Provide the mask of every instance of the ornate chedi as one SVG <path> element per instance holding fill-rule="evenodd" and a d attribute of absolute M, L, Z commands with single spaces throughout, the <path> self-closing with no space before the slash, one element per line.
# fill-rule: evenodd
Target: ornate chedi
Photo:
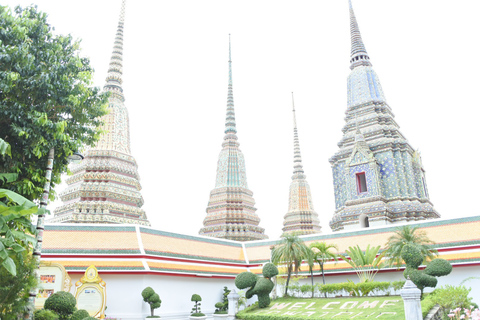
<path fill-rule="evenodd" d="M 259 227 L 260 220 L 256 213 L 255 202 L 253 198 L 253 193 L 248 188 L 247 184 L 244 157 L 239 148 L 235 118 L 232 82 L 231 51 L 230 40 L 229 42 L 229 76 L 227 102 L 227 108 L 224 139 L 217 166 L 216 184 L 214 189 L 210 192 L 210 199 L 206 210 L 207 215 L 204 221 L 204 227 L 200 229 L 199 234 L 212 237 L 243 241 L 266 239 L 263 228 Z"/>
<path fill-rule="evenodd" d="M 340 150 L 329 160 L 332 166 L 336 209 L 330 224 L 333 231 L 338 230 L 389 224 L 398 222 L 413 221 L 440 217 L 429 200 L 424 171 L 419 153 L 415 151 L 400 131 L 390 107 L 388 106 L 377 75 L 374 71 L 362 40 L 352 6 L 349 0 L 351 37 L 352 45 L 350 65 L 351 72 L 348 78 L 348 105 L 346 113 L 346 123 L 342 130 L 344 135 L 338 145 Z"/>
<path fill-rule="evenodd" d="M 150 225 L 142 208 L 143 202 L 136 161 L 130 153 L 129 123 L 128 112 L 124 104 L 125 99 L 123 94 L 122 83 L 123 28 L 124 24 L 125 2 L 123 1 L 116 37 L 104 89 L 112 94 L 109 99 L 109 113 L 104 117 L 103 134 L 95 147 L 87 151 L 85 158 L 80 164 L 73 165 L 71 170 L 73 174 L 67 180 L 68 188 L 59 195 L 63 204 L 54 211 L 55 217 L 48 222 L 83 223 L 124 223 L 144 225 Z"/>
<path fill-rule="evenodd" d="M 283 233 L 294 233 L 298 235 L 313 234 L 322 232 L 319 223 L 318 215 L 314 210 L 309 184 L 306 179 L 303 168 L 298 135 L 293 97 L 293 92 L 292 95 L 293 116 L 294 128 L 294 169 L 289 192 L 289 207 L 288 211 L 284 217 L 284 222 Z"/>

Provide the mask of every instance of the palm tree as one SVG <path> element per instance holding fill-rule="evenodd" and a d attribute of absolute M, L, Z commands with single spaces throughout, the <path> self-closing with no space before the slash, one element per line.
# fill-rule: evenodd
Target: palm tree
<path fill-rule="evenodd" d="M 314 290 L 313 271 L 314 265 L 316 261 L 315 260 L 315 253 L 309 248 L 308 247 L 305 253 L 306 255 L 304 258 L 308 265 L 311 278 L 311 282 L 312 298 L 314 298 Z"/>
<path fill-rule="evenodd" d="M 330 251 L 330 249 L 335 249 L 338 251 L 337 245 L 333 244 L 328 244 L 324 242 L 317 242 L 310 244 L 311 251 L 314 253 L 314 261 L 319 264 L 322 274 L 323 284 L 325 284 L 324 268 L 324 264 L 329 261 L 334 260 L 335 262 L 338 261 L 338 255 Z"/>
<path fill-rule="evenodd" d="M 401 252 L 405 244 L 413 244 L 419 249 L 424 259 L 432 260 L 438 256 L 438 251 L 430 247 L 435 243 L 428 238 L 424 230 L 418 230 L 418 227 L 412 227 L 408 225 L 397 228 L 394 234 L 389 238 L 386 244 L 386 257 L 387 257 L 389 266 L 396 265 L 397 269 L 402 265 L 403 261 L 401 257 Z"/>
<path fill-rule="evenodd" d="M 385 251 L 379 254 L 378 253 L 380 249 L 380 245 L 376 247 L 371 247 L 368 244 L 365 252 L 360 249 L 359 245 L 354 247 L 350 247 L 345 251 L 348 256 L 344 255 L 340 255 L 340 258 L 352 266 L 359 277 L 360 282 L 367 282 L 372 281 L 377 272 L 382 268 L 384 264 L 382 261 Z"/>
<path fill-rule="evenodd" d="M 282 234 L 282 240 L 272 249 L 272 262 L 276 265 L 285 264 L 287 268 L 287 278 L 285 290 L 285 296 L 287 296 L 288 287 L 292 271 L 294 271 L 297 273 L 300 268 L 303 258 L 307 256 L 307 252 L 308 248 L 302 240 L 294 233 L 292 234 Z"/>

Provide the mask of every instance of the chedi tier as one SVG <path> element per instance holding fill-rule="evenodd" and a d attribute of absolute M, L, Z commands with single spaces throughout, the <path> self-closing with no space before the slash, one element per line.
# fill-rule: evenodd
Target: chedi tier
<path fill-rule="evenodd" d="M 336 209 L 330 224 L 333 231 L 356 228 L 435 218 L 440 217 L 430 201 L 423 167 L 419 153 L 415 151 L 400 131 L 391 109 L 387 103 L 377 75 L 373 69 L 361 37 L 350 1 L 350 23 L 352 47 L 350 65 L 351 72 L 348 78 L 348 105 L 346 113 L 346 123 L 342 130 L 344 135 L 338 145 L 340 150 L 329 160 L 332 166 Z"/>
<path fill-rule="evenodd" d="M 130 153 L 129 123 L 128 112 L 124 104 L 125 100 L 122 87 L 122 56 L 123 48 L 124 2 L 123 3 L 112 54 L 105 85 L 104 90 L 110 92 L 109 105 L 110 113 L 103 117 L 104 124 L 102 129 L 105 131 L 95 147 L 87 151 L 84 159 L 79 165 L 73 165 L 71 170 L 74 175 L 67 179 L 68 188 L 59 195 L 63 204 L 54 211 L 54 218 L 48 222 L 81 223 L 123 223 L 145 225 L 150 225 L 142 208 L 143 202 L 136 161 Z"/>
<path fill-rule="evenodd" d="M 293 92 L 292 95 L 293 118 L 294 126 L 294 169 L 289 192 L 289 207 L 288 211 L 284 217 L 284 223 L 283 232 L 300 235 L 320 233 L 321 228 L 319 224 L 318 214 L 314 210 L 310 188 L 304 173 L 299 142 L 293 97 Z"/>
<path fill-rule="evenodd" d="M 264 234 L 264 229 L 259 226 L 260 220 L 256 213 L 255 202 L 253 198 L 253 192 L 248 189 L 246 177 L 245 164 L 243 153 L 240 151 L 238 142 L 235 118 L 232 83 L 231 50 L 230 41 L 229 44 L 229 76 L 227 102 L 227 109 L 224 140 L 218 161 L 217 168 L 216 183 L 215 188 L 211 191 L 208 206 L 206 210 L 207 215 L 204 221 L 204 227 L 200 229 L 198 234 L 218 238 L 222 238 L 239 241 L 245 241 L 265 239 L 268 237 Z"/>

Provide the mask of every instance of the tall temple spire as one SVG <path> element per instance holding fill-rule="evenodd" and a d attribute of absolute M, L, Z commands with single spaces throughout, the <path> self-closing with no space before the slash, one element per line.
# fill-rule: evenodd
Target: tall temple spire
<path fill-rule="evenodd" d="M 362 65 L 367 66 L 371 66 L 370 59 L 364 45 L 359 29 L 353 9 L 352 5 L 351 0 L 349 0 L 350 23 L 351 43 L 351 57 L 350 64 L 351 62 L 350 68 L 352 69 L 358 66 Z"/>
<path fill-rule="evenodd" d="M 289 209 L 284 218 L 284 228 L 282 229 L 284 233 L 309 234 L 320 233 L 321 228 L 319 224 L 318 214 L 314 210 L 309 184 L 306 180 L 303 168 L 298 135 L 295 111 L 294 98 L 292 91 L 292 106 L 293 116 L 294 138 L 294 167 L 292 181 L 290 185 L 289 200 Z"/>
<path fill-rule="evenodd" d="M 352 44 L 350 66 L 351 70 L 347 82 L 347 101 L 346 122 L 342 130 L 344 134 L 338 145 L 339 149 L 330 160 L 333 169 L 336 210 L 330 224 L 333 231 L 362 227 L 391 224 L 396 222 L 413 221 L 440 217 L 430 201 L 426 186 L 424 170 L 413 148 L 400 131 L 391 109 L 387 103 L 378 77 L 373 69 L 363 43 L 351 2 L 349 1 L 350 23 Z"/>
<path fill-rule="evenodd" d="M 54 211 L 55 217 L 48 222 L 101 223 L 124 223 L 144 225 L 150 225 L 145 213 L 141 208 L 143 200 L 136 161 L 130 151 L 129 122 L 128 111 L 124 104 L 125 100 L 122 87 L 122 74 L 123 32 L 125 17 L 125 0 L 123 0 L 111 58 L 104 87 L 104 91 L 110 92 L 109 103 L 110 112 L 102 118 L 104 123 L 102 127 L 104 133 L 94 147 L 87 151 L 85 159 L 79 164 L 72 166 L 72 176 L 67 179 L 68 188 L 59 195 L 63 204 Z"/>
<path fill-rule="evenodd" d="M 259 227 L 260 220 L 256 213 L 255 202 L 253 198 L 253 192 L 248 189 L 245 167 L 245 162 L 243 154 L 239 148 L 235 118 L 233 93 L 232 74 L 231 43 L 229 34 L 228 88 L 227 95 L 227 107 L 225 127 L 225 135 L 217 165 L 217 171 L 215 188 L 210 192 L 210 199 L 206 210 L 207 216 L 204 220 L 204 227 L 200 229 L 199 234 L 219 238 L 223 238 L 240 241 L 258 240 L 267 238 L 263 228 Z"/>
<path fill-rule="evenodd" d="M 293 113 L 294 135 L 294 170 L 292 179 L 297 179 L 295 178 L 303 179 L 305 178 L 300 150 L 300 148 L 298 136 L 296 119 L 295 110 L 293 91 L 292 94 L 292 109 Z"/>
<path fill-rule="evenodd" d="M 119 100 L 125 101 L 122 88 L 123 60 L 123 32 L 125 17 L 125 0 L 122 0 L 121 10 L 116 34 L 114 44 L 112 55 L 110 61 L 107 75 L 104 87 L 104 91 L 110 91 L 112 96 L 116 95 Z"/>

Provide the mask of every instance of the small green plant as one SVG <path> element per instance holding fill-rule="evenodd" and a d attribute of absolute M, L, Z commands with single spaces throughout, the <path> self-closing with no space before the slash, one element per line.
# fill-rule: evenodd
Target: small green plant
<path fill-rule="evenodd" d="M 42 309 L 40 310 L 36 310 L 34 313 L 34 319 L 37 320 L 58 320 L 59 318 L 57 314 L 51 310 Z M 88 314 L 87 315 L 88 317 Z"/>
<path fill-rule="evenodd" d="M 203 313 L 201 313 L 201 305 L 200 301 L 202 301 L 201 296 L 197 294 L 193 294 L 191 298 L 191 301 L 195 303 L 194 307 L 193 307 L 191 312 L 191 316 L 196 317 L 202 317 L 206 315 Z"/>
<path fill-rule="evenodd" d="M 85 309 L 82 309 L 75 311 L 70 319 L 71 320 L 82 320 L 90 316 L 88 312 L 89 311 L 83 310 Z"/>
<path fill-rule="evenodd" d="M 434 304 L 438 304 L 442 310 L 445 317 L 449 312 L 449 311 L 457 308 L 468 309 L 472 304 L 472 298 L 468 297 L 471 289 L 464 286 L 463 285 L 459 286 L 445 285 L 435 290 L 427 296 L 425 299 L 431 300 Z M 448 319 L 448 317 L 445 318 Z"/>
<path fill-rule="evenodd" d="M 223 289 L 224 292 L 223 293 L 222 302 L 219 302 L 215 304 L 216 309 L 214 313 L 217 314 L 227 314 L 228 312 L 228 294 L 232 291 L 225 286 Z"/>
<path fill-rule="evenodd" d="M 258 304 L 260 308 L 266 308 L 270 303 L 270 299 L 269 295 L 274 287 L 274 283 L 270 279 L 278 274 L 278 270 L 276 266 L 272 263 L 268 263 L 263 266 L 262 272 L 264 277 L 262 278 L 257 277 L 256 275 L 249 272 L 243 272 L 238 275 L 235 280 L 235 284 L 238 289 L 243 289 L 250 288 L 246 293 L 246 297 L 247 299 L 251 298 L 255 293 L 258 297 Z"/>
<path fill-rule="evenodd" d="M 154 317 L 154 309 L 156 309 L 160 308 L 162 302 L 159 296 L 151 287 L 147 287 L 141 292 L 144 302 L 148 303 L 150 307 L 151 315 L 150 317 Z"/>
<path fill-rule="evenodd" d="M 53 294 L 45 301 L 44 308 L 45 309 L 54 311 L 59 317 L 60 320 L 66 320 L 70 318 L 72 314 L 76 311 L 76 300 L 74 296 L 68 292 L 60 291 Z"/>

